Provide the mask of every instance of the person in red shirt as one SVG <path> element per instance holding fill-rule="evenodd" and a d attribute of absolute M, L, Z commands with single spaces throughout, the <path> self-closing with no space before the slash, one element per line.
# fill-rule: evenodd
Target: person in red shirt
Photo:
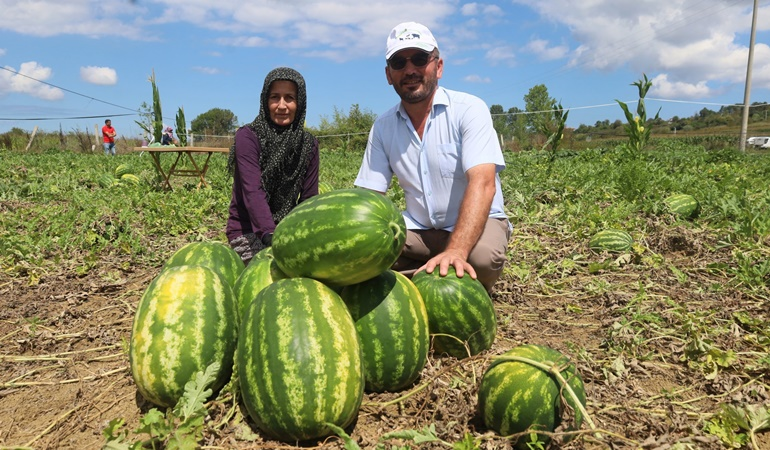
<path fill-rule="evenodd" d="M 116 132 L 114 128 L 112 127 L 110 119 L 106 119 L 105 124 L 102 128 L 103 140 L 103 146 L 105 155 L 108 156 L 112 155 L 113 157 L 116 153 L 115 148 L 115 140 Z"/>

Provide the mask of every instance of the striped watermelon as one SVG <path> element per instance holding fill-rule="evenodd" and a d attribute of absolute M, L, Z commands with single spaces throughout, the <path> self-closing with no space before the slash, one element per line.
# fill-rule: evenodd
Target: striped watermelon
<path fill-rule="evenodd" d="M 355 420 L 363 397 L 364 385 L 363 360 L 356 328 L 344 302 L 336 293 L 320 282 L 306 278 L 288 278 L 274 282 L 260 292 L 247 310 L 239 333 L 237 352 L 237 368 L 243 400 L 249 415 L 261 430 L 272 438 L 289 442 L 302 441 L 321 438 L 333 434 L 326 422 L 344 428 Z"/>
<path fill-rule="evenodd" d="M 250 264 L 251 264 L 260 259 L 266 259 L 264 258 L 274 259 L 272 251 L 272 247 L 266 247 L 253 256 L 249 263 Z"/>
<path fill-rule="evenodd" d="M 319 194 L 323 194 L 331 191 L 335 189 L 333 187 L 330 182 L 322 181 L 318 183 L 318 192 Z"/>
<path fill-rule="evenodd" d="M 175 405 L 184 392 L 184 386 L 194 375 L 214 362 L 220 362 L 220 372 L 211 388 L 215 391 L 222 387 L 229 379 L 233 363 L 233 354 L 236 344 L 237 328 L 232 289 L 222 278 L 211 269 L 201 266 L 179 266 L 163 270 L 149 285 L 139 302 L 133 324 L 129 354 L 131 373 L 139 391 L 143 397 L 156 405 L 170 407 Z"/>
<path fill-rule="evenodd" d="M 128 174 L 134 174 L 134 171 L 130 165 L 123 163 L 119 165 L 118 165 L 114 172 L 114 174 L 115 178 L 119 179 L 123 177 L 123 175 Z"/>
<path fill-rule="evenodd" d="M 664 202 L 670 211 L 675 214 L 685 218 L 696 218 L 700 211 L 700 204 L 696 198 L 687 194 L 675 194 L 666 198 Z"/>
<path fill-rule="evenodd" d="M 289 276 L 314 278 L 331 286 L 343 286 L 358 283 L 374 277 L 390 267 L 397 259 L 405 242 L 406 230 L 403 216 L 388 197 L 370 190 L 355 188 L 337 190 L 315 196 L 298 205 L 276 226 L 272 245 L 274 257 L 280 268 Z"/>
<path fill-rule="evenodd" d="M 267 253 L 262 256 L 253 258 L 249 264 L 241 273 L 234 284 L 233 289 L 238 307 L 238 317 L 242 318 L 249 305 L 256 297 L 259 292 L 273 282 L 287 277 L 280 269 L 275 262 L 271 253 Z M 258 255 L 263 253 L 270 248 L 259 252 Z"/>
<path fill-rule="evenodd" d="M 621 252 L 625 252 L 631 249 L 634 241 L 631 235 L 625 231 L 614 229 L 605 229 L 593 235 L 590 239 L 588 244 L 590 249 L 599 253 L 603 251 L 619 253 Z"/>
<path fill-rule="evenodd" d="M 346 286 L 341 290 L 340 295 L 350 311 L 360 338 L 364 358 L 365 378 L 365 389 L 370 392 L 398 391 L 412 384 L 419 376 L 425 365 L 430 344 L 427 312 L 421 296 L 415 285 L 405 276 L 392 270 L 388 270 L 377 276 L 358 284 Z"/>
<path fill-rule="evenodd" d="M 238 254 L 228 245 L 220 242 L 208 241 L 188 243 L 176 251 L 165 263 L 164 268 L 186 265 L 202 265 L 210 268 L 219 274 L 232 287 L 240 274 L 244 269 L 244 263 Z"/>
<path fill-rule="evenodd" d="M 494 360 L 484 374 L 480 383 L 478 395 L 480 414 L 486 426 L 500 435 L 505 436 L 530 430 L 553 432 L 560 424 L 565 414 L 564 401 L 574 412 L 574 423 L 567 430 L 579 429 L 583 420 L 583 416 L 576 403 L 566 389 L 562 390 L 555 376 L 542 369 L 525 362 L 516 361 L 504 358 L 524 358 L 533 360 L 549 367 L 553 366 L 564 367 L 559 372 L 575 393 L 580 403 L 585 407 L 586 399 L 583 382 L 574 365 L 562 353 L 547 347 L 529 344 L 516 347 Z M 514 448 L 528 450 L 529 436 L 525 434 L 515 443 Z M 550 439 L 547 435 L 539 434 L 538 440 L 547 443 Z M 566 437 L 561 443 L 568 441 L 570 437 Z"/>
<path fill-rule="evenodd" d="M 141 179 L 136 175 L 131 173 L 126 173 L 121 176 L 119 180 L 120 184 L 131 185 L 138 185 L 141 183 Z"/>
<path fill-rule="evenodd" d="M 472 356 L 490 348 L 494 341 L 497 329 L 496 317 L 492 300 L 480 281 L 473 279 L 466 274 L 461 278 L 457 277 L 454 267 L 450 266 L 447 276 L 440 276 L 438 268 L 429 274 L 425 271 L 418 272 L 411 279 L 423 297 L 428 315 L 430 332 L 433 336 L 433 349 L 436 354 L 446 353 L 457 358 Z"/>
<path fill-rule="evenodd" d="M 112 174 L 108 173 L 104 173 L 99 177 L 98 182 L 99 186 L 103 188 L 108 188 L 113 186 L 117 184 L 119 182 L 118 181 Z"/>

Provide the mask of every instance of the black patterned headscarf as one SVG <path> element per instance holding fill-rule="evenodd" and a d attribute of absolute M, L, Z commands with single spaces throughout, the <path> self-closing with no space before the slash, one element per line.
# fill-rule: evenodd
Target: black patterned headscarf
<path fill-rule="evenodd" d="M 305 81 L 301 74 L 292 68 L 280 67 L 269 72 L 265 79 L 260 99 L 260 112 L 253 122 L 247 125 L 257 136 L 261 145 L 260 163 L 262 174 L 261 181 L 267 196 L 267 200 L 275 222 L 277 223 L 296 206 L 301 192 L 303 181 L 311 156 L 314 140 L 313 136 L 304 129 L 307 101 Z M 297 87 L 297 110 L 293 122 L 287 126 L 276 125 L 270 118 L 268 97 L 272 83 L 279 80 L 292 81 Z M 228 166 L 232 172 L 234 166 L 235 144 L 232 144 Z"/>

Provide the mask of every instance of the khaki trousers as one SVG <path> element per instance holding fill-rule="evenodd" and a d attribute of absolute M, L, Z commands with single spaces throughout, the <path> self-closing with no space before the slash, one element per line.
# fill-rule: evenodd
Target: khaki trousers
<path fill-rule="evenodd" d="M 468 261 L 477 273 L 477 277 L 488 291 L 490 291 L 502 272 L 504 265 L 507 260 L 506 252 L 511 233 L 508 220 L 504 219 L 489 218 L 477 243 L 468 257 Z M 399 258 L 391 268 L 409 277 L 430 259 L 445 249 L 451 233 L 444 230 L 429 229 L 427 230 L 408 230 L 405 245 Z"/>

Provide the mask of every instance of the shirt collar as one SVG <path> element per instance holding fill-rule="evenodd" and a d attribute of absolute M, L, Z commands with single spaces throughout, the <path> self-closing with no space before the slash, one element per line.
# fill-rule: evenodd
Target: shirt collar
<path fill-rule="evenodd" d="M 441 86 L 437 86 L 436 92 L 433 97 L 433 101 L 431 109 L 432 113 L 431 116 L 435 115 L 435 110 L 438 105 L 448 106 L 449 102 L 449 98 L 448 94 L 445 89 Z M 402 102 L 399 102 L 397 112 L 398 110 L 399 117 L 403 120 L 407 120 L 409 117 L 405 110 Z"/>

